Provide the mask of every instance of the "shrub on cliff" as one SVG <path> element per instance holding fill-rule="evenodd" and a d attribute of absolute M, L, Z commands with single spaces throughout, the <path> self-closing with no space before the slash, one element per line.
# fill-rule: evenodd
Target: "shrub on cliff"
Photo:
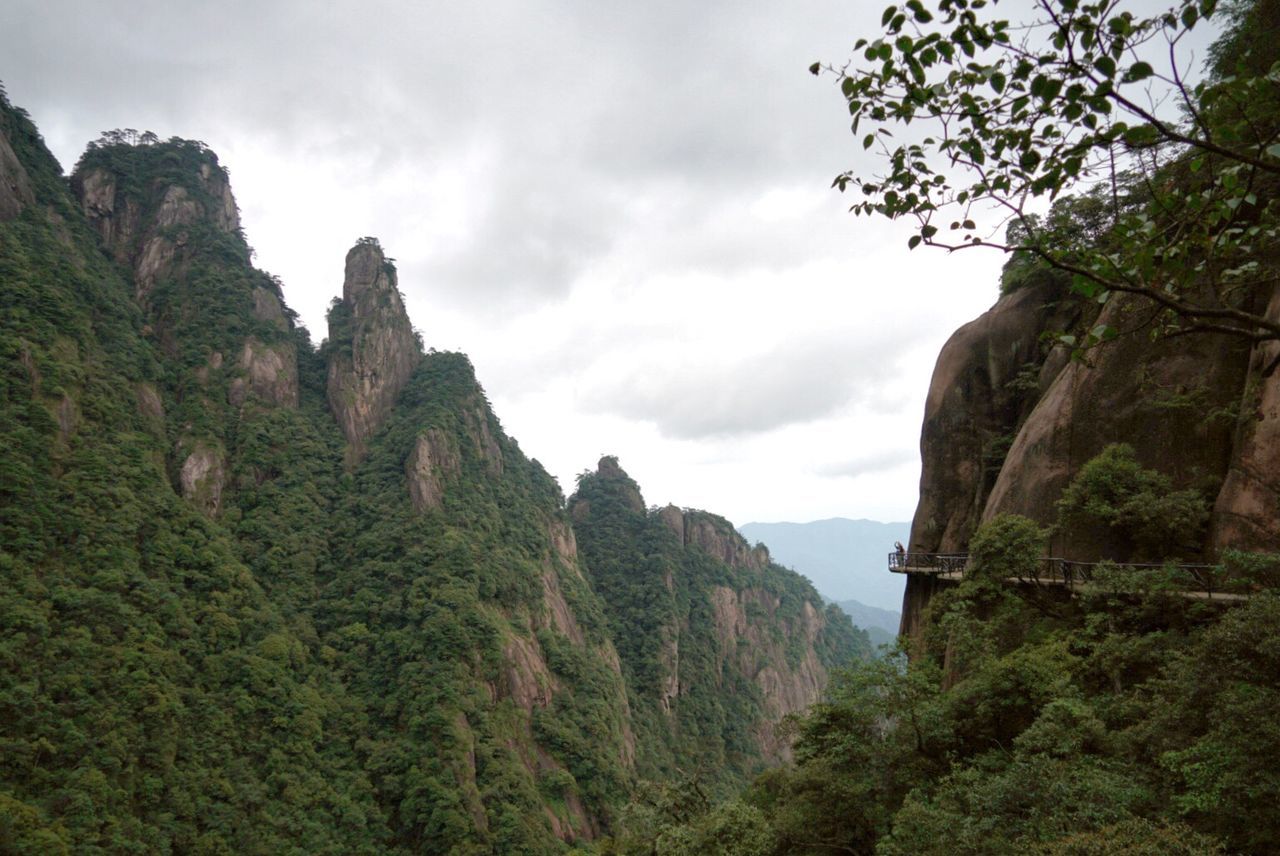
<path fill-rule="evenodd" d="M 1012 577 L 1027 579 L 1034 577 L 1044 549 L 1046 533 L 1036 522 L 1020 515 L 1001 514 L 979 528 L 970 545 L 970 557 L 967 576 L 1002 581 Z"/>
<path fill-rule="evenodd" d="M 1132 446 L 1113 443 L 1082 467 L 1057 504 L 1060 528 L 1069 536 L 1088 537 L 1091 541 L 1101 538 L 1115 553 L 1107 558 L 1122 560 L 1157 561 L 1195 553 L 1208 519 L 1207 501 L 1194 489 L 1174 490 L 1170 479 L 1162 473 L 1140 466 Z"/>

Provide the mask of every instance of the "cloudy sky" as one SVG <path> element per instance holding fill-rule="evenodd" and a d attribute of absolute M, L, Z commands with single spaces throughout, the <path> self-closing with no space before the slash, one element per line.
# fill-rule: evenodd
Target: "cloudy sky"
<path fill-rule="evenodd" d="M 228 166 L 258 266 L 282 277 L 288 301 L 320 341 L 328 302 L 341 291 L 343 257 L 357 237 L 374 234 L 397 261 L 410 315 L 430 347 L 468 352 L 504 425 L 566 488 L 603 453 L 616 454 L 652 503 L 708 508 L 736 521 L 811 520 L 834 516 L 908 520 L 917 501 L 919 427 L 933 361 L 950 332 L 994 302 L 1001 257 L 906 250 L 908 226 L 852 217 L 830 179 L 862 158 L 834 82 L 806 72 L 813 60 L 843 62 L 857 36 L 876 32 L 882 3 L 825 0 L 608 3 L 561 0 L 495 0 L 489 3 L 136 0 L 6 0 L 0 12 L 0 74 L 14 103 L 29 110 L 66 170 L 101 129 L 128 127 L 205 140 Z"/>

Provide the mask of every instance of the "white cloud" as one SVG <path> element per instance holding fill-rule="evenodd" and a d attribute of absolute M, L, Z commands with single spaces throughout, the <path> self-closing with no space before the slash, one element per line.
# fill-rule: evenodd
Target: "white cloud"
<path fill-rule="evenodd" d="M 356 237 L 375 234 L 397 261 L 410 315 L 429 345 L 468 352 L 506 428 L 572 490 L 572 477 L 606 452 L 616 453 L 652 502 L 702 506 L 736 519 L 905 518 L 914 507 L 917 475 L 910 475 L 932 363 L 948 333 L 992 302 L 1000 259 L 905 252 L 906 228 L 849 216 L 849 199 L 828 189 L 832 177 L 865 156 L 849 134 L 846 112 L 832 81 L 807 74 L 812 60 L 842 60 L 858 33 L 875 30 L 880 8 L 827 0 L 614 4 L 501 0 L 485 4 L 276 0 L 211 4 L 149 0 L 123 6 L 79 0 L 14 0 L 0 14 L 0 50 L 11 100 L 29 109 L 66 167 L 101 129 L 128 126 L 206 140 L 228 166 L 258 264 L 283 278 L 288 299 L 320 341 L 324 309 L 341 288 L 343 256 Z"/>

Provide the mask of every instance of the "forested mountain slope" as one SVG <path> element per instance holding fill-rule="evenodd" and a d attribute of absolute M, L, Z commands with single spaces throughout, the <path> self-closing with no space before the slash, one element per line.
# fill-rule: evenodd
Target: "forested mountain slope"
<path fill-rule="evenodd" d="M 764 546 L 750 547 L 729 522 L 710 513 L 671 507 L 647 510 L 639 489 L 613 457 L 604 457 L 595 472 L 582 474 L 568 506 L 594 586 L 602 599 L 632 693 L 632 711 L 638 728 L 656 749 L 640 759 L 640 774 L 649 779 L 669 778 L 678 771 L 697 772 L 710 783 L 739 786 L 768 762 L 789 756 L 789 743 L 773 729 L 782 716 L 802 711 L 819 698 L 831 668 L 849 663 L 851 651 L 865 659 L 871 644 L 837 609 L 827 606 L 806 579 L 773 563 Z"/>
<path fill-rule="evenodd" d="M 682 664 L 675 695 L 661 697 L 631 654 L 640 638 L 623 635 L 605 578 L 628 569 L 583 561 L 559 485 L 502 431 L 465 355 L 427 352 L 404 312 L 393 265 L 371 237 L 352 247 L 324 346 L 315 348 L 283 301 L 279 282 L 252 267 L 225 169 L 202 144 L 117 131 L 89 148 L 68 184 L 25 113 L 0 102 L 0 436 L 0 565 L 4 574 L 0 685 L 0 851 L 211 853 L 557 852 L 607 833 L 641 777 L 663 777 L 680 764 L 705 763 L 712 778 L 734 783 L 783 752 L 771 720 L 817 697 L 830 666 L 864 652 L 853 631 L 823 629 L 816 599 L 793 575 L 767 564 L 740 569 L 680 545 L 667 569 L 684 608 L 725 580 L 719 603 L 736 624 L 718 625 L 711 600 L 678 615 Z M 746 653 L 724 633 L 751 633 L 773 647 Z M 655 604 L 655 639 L 673 613 Z M 582 537 L 596 548 L 616 548 L 593 530 Z M 627 539 L 615 549 L 642 562 Z"/>

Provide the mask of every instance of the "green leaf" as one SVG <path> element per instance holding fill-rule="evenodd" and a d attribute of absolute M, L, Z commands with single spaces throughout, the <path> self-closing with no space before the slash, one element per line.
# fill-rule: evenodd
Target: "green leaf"
<path fill-rule="evenodd" d="M 1080 274 L 1074 274 L 1072 280 L 1071 291 L 1081 295 L 1086 298 L 1090 298 L 1094 297 L 1102 290 L 1100 285 L 1093 280 Z"/>
<path fill-rule="evenodd" d="M 816 76 L 820 73 L 821 66 L 819 62 L 814 62 L 809 68 L 810 73 Z"/>
<path fill-rule="evenodd" d="M 1123 133 L 1123 139 L 1127 146 L 1138 147 L 1153 145 L 1157 140 L 1159 135 L 1155 127 L 1148 125 L 1141 125 L 1129 128 Z"/>
<path fill-rule="evenodd" d="M 913 249 L 921 243 L 922 239 L 920 235 L 912 235 L 908 242 L 908 248 Z"/>
<path fill-rule="evenodd" d="M 1006 76 L 999 72 L 994 72 L 990 78 L 990 84 L 996 93 L 1002 93 L 1006 84 Z"/>
<path fill-rule="evenodd" d="M 1155 73 L 1151 65 L 1145 62 L 1137 62 L 1126 70 L 1123 80 L 1126 82 L 1137 82 L 1148 78 Z"/>
<path fill-rule="evenodd" d="M 1116 63 L 1111 57 L 1103 55 L 1094 60 L 1093 66 L 1102 74 L 1108 78 L 1114 77 L 1116 70 Z"/>

